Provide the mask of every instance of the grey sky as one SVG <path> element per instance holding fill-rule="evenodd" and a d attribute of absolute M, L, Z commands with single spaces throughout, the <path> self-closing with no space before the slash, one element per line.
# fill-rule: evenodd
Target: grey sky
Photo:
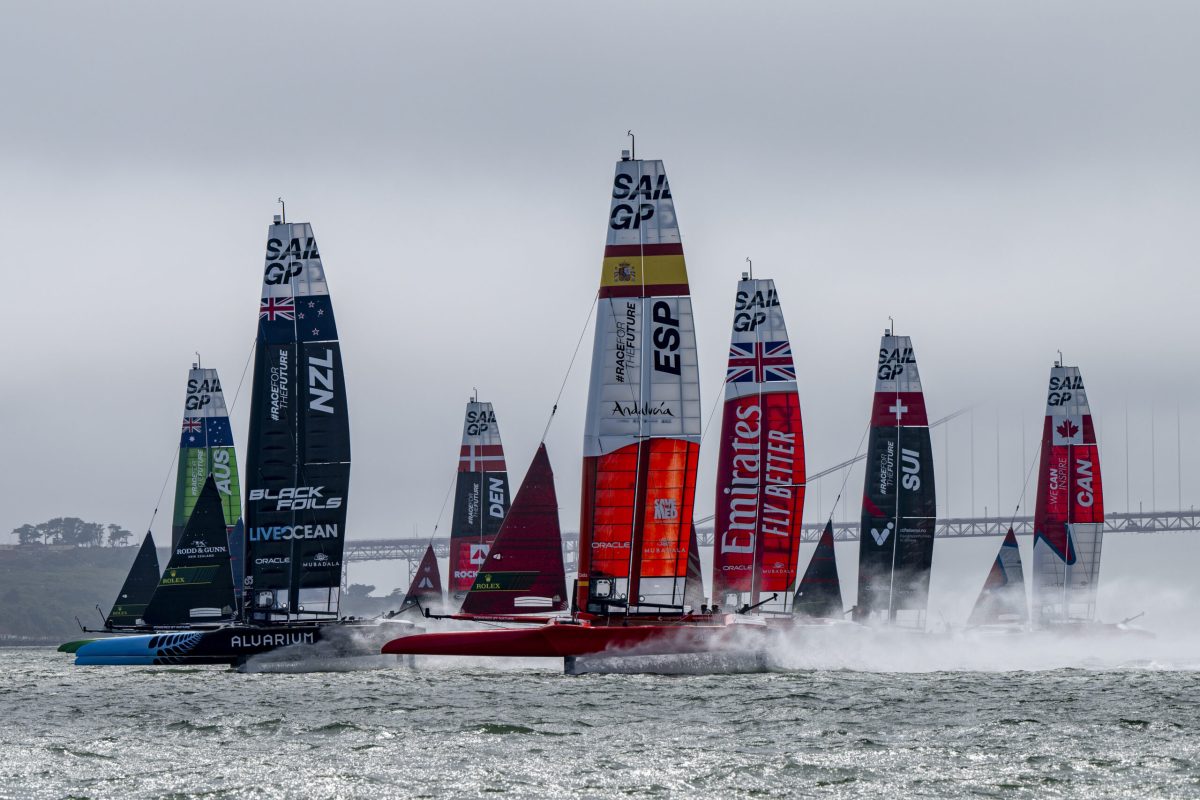
<path fill-rule="evenodd" d="M 1178 404 L 1187 443 L 1200 431 L 1194 337 L 1196 212 L 1200 207 L 1200 8 L 1193 3 L 809 3 L 379 4 L 29 4 L 9 6 L 1 31 L 0 222 L 4 237 L 3 496 L 0 530 L 62 513 L 144 527 L 175 448 L 185 374 L 194 349 L 221 372 L 230 403 L 253 339 L 265 229 L 281 194 L 292 218 L 312 221 L 322 249 L 345 351 L 354 453 L 349 536 L 429 534 L 454 470 L 463 404 L 474 386 L 495 405 L 516 482 L 532 455 L 597 286 L 612 165 L 633 127 L 641 156 L 665 159 L 676 201 L 695 300 L 706 408 L 722 380 L 734 284 L 748 255 L 780 288 L 800 371 L 811 470 L 852 457 L 868 418 L 876 342 L 890 314 L 915 341 L 932 416 L 974 405 L 975 511 L 995 510 L 997 417 L 1001 441 L 1000 504 L 1013 507 L 1020 492 L 1022 418 L 1028 460 L 1034 458 L 1047 372 L 1058 348 L 1082 369 L 1101 429 L 1109 510 L 1150 502 L 1149 416 L 1156 411 L 1158 506 L 1177 504 L 1174 421 Z M 575 530 L 589 332 L 548 438 L 567 529 Z M 939 465 L 940 510 L 971 511 L 970 423 L 961 419 L 950 432 L 950 471 Z M 1200 454 L 1183 452 L 1183 505 L 1200 501 Z M 838 483 L 812 490 L 805 517 L 827 516 Z M 698 500 L 701 514 L 711 509 L 712 455 L 709 447 Z M 1130 408 L 1131 500 L 1124 490 L 1124 413 Z M 246 396 L 232 414 L 242 448 Z M 853 518 L 862 477 L 854 474 L 848 490 Z"/>

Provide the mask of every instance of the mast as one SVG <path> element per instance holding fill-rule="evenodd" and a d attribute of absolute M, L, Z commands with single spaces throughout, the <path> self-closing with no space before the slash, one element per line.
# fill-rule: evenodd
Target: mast
<path fill-rule="evenodd" d="M 744 273 L 737 289 L 725 387 L 725 404 L 722 422 L 715 509 L 713 602 L 731 609 L 751 605 L 761 612 L 790 613 L 795 590 L 805 488 L 804 443 L 795 367 L 779 297 L 772 279 L 755 279 Z"/>
<path fill-rule="evenodd" d="M 926 409 L 914 351 L 909 336 L 894 336 L 889 328 L 881 339 L 867 456 L 860 543 L 857 618 L 864 619 L 875 615 L 923 628 L 934 540 L 935 498 L 932 452 Z"/>
<path fill-rule="evenodd" d="M 666 613 L 683 611 L 701 424 L 696 344 L 684 253 L 667 176 L 662 161 L 633 159 L 626 151 L 615 168 L 598 300 L 592 366 L 585 426 L 577 608 L 594 613 Z"/>
<path fill-rule="evenodd" d="M 462 614 L 514 614 L 567 610 L 568 606 L 557 500 L 553 473 L 544 442 L 539 447 L 500 529 L 462 605 Z"/>
<path fill-rule="evenodd" d="M 1042 440 L 1034 523 L 1033 575 L 1033 612 L 1035 621 L 1041 624 L 1094 619 L 1101 553 L 1104 512 L 1098 445 L 1085 387 L 1078 368 L 1063 366 L 1060 360 L 1051 370 Z"/>
<path fill-rule="evenodd" d="M 504 454 L 497 420 L 491 402 L 479 402 L 476 395 L 466 405 L 451 526 L 450 587 L 454 603 L 460 603 L 470 589 L 508 512 L 511 498 Z"/>
<path fill-rule="evenodd" d="M 282 223 L 278 217 L 268 232 L 253 380 L 247 464 L 245 615 L 257 622 L 336 618 L 338 612 L 350 466 L 350 440 L 342 360 L 331 301 L 320 255 L 310 223 Z"/>
<path fill-rule="evenodd" d="M 232 532 L 241 514 L 241 497 L 232 431 L 217 370 L 201 368 L 198 359 L 189 372 L 184 406 L 178 463 L 171 546 L 177 545 L 207 477 L 213 474 L 220 495 L 228 534 Z"/>

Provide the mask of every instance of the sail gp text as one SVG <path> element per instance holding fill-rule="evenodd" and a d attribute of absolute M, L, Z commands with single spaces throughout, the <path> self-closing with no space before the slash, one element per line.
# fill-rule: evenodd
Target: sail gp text
<path fill-rule="evenodd" d="M 339 497 L 325 497 L 323 493 L 325 486 L 314 487 L 289 487 L 280 489 L 274 492 L 270 490 L 258 489 L 251 490 L 248 500 L 252 502 L 269 501 L 276 501 L 275 510 L 337 509 L 342 506 L 343 499 Z"/>

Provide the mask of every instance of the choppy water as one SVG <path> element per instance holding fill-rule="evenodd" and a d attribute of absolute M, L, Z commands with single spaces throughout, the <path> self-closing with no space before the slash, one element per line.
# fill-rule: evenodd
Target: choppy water
<path fill-rule="evenodd" d="M 935 669 L 948 655 L 917 644 L 896 673 L 875 661 L 895 655 L 861 648 L 845 657 L 852 669 L 832 669 L 799 651 L 767 674 L 670 676 L 630 675 L 562 676 L 557 665 L 510 664 L 501 669 L 453 659 L 362 673 L 240 674 L 220 668 L 76 668 L 67 655 L 40 649 L 0 650 L 0 797 L 475 797 L 494 794 L 523 797 L 780 797 L 1183 797 L 1200 796 L 1200 661 L 1138 652 L 1087 658 L 1082 666 L 1032 671 L 948 671 Z M 977 646 L 961 652 L 968 661 L 981 657 Z"/>

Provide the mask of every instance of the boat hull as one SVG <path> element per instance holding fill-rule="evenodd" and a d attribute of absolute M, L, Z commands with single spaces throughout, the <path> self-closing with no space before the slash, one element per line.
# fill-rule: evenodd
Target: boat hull
<path fill-rule="evenodd" d="M 766 626 L 726 625 L 654 625 L 600 626 L 559 623 L 535 627 L 419 634 L 393 640 L 384 645 L 381 652 L 389 654 L 455 656 L 556 657 L 688 654 L 733 648 L 745 648 L 760 645 L 767 633 Z"/>
<path fill-rule="evenodd" d="M 201 631 L 174 631 L 111 637 L 82 644 L 76 651 L 76 665 L 116 665 L 131 666 L 182 665 L 237 665 L 252 657 L 293 648 L 299 653 L 307 647 L 320 643 L 329 644 L 324 656 L 354 656 L 378 654 L 379 642 L 414 629 L 410 623 L 393 622 L 375 623 L 339 622 L 275 627 L 234 625 Z"/>

